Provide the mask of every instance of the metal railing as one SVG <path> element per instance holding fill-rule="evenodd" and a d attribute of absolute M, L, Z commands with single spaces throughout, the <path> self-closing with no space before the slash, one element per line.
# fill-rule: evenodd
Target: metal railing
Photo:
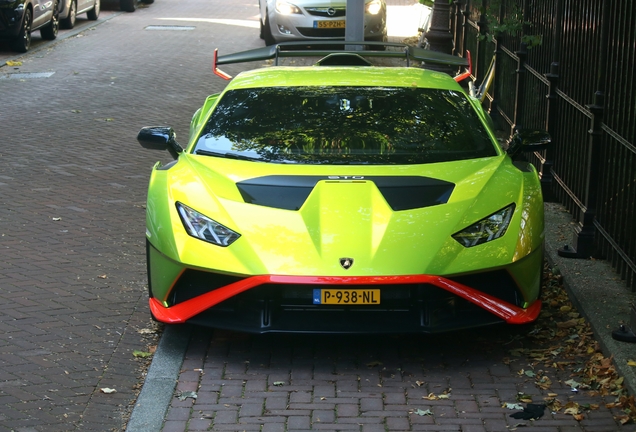
<path fill-rule="evenodd" d="M 560 251 L 565 255 L 584 258 L 593 257 L 608 260 L 631 290 L 636 291 L 636 81 L 633 71 L 636 60 L 636 3 L 623 0 L 456 0 L 451 11 L 449 27 L 453 33 L 455 53 L 464 57 L 471 50 L 475 83 L 479 85 L 486 77 L 493 57 L 495 67 L 494 82 L 488 89 L 484 103 L 499 126 L 506 131 L 522 128 L 546 129 L 554 137 L 551 149 L 530 156 L 539 171 L 546 195 L 561 202 L 571 212 L 576 223 L 570 248 Z M 522 24 L 522 31 L 490 37 L 488 17 L 479 12 L 496 8 L 489 20 L 519 19 Z M 543 42 L 529 48 L 523 41 L 527 35 L 541 36 Z M 514 11 L 520 11 L 522 16 L 513 16 Z"/>

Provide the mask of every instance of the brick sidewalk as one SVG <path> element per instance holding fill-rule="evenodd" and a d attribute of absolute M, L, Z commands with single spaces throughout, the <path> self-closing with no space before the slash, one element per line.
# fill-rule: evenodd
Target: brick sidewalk
<path fill-rule="evenodd" d="M 501 432 L 511 430 L 553 432 L 588 431 L 593 432 L 634 431 L 634 425 L 619 426 L 613 417 L 619 411 L 606 409 L 604 403 L 613 401 L 613 397 L 590 396 L 586 391 L 574 392 L 567 383 L 577 363 L 560 368 L 531 367 L 527 358 L 510 356 L 511 349 L 520 347 L 513 332 L 499 327 L 437 336 L 346 336 L 280 335 L 253 336 L 232 332 L 195 329 L 178 380 L 176 392 L 165 419 L 162 432 L 202 431 L 257 431 L 268 432 L 317 430 L 370 432 L 411 431 Z M 554 393 L 563 403 L 598 404 L 599 409 L 585 412 L 583 421 L 576 421 L 570 414 L 545 412 L 544 416 L 535 421 L 513 419 L 510 415 L 520 410 L 504 408 L 506 403 L 527 405 L 517 400 L 518 394 L 524 394 L 536 403 L 543 403 L 548 393 Z M 524 370 L 542 372 L 553 381 L 549 390 L 541 390 Z"/>
<path fill-rule="evenodd" d="M 185 141 L 191 116 L 207 95 L 226 85 L 210 73 L 211 54 L 216 45 L 247 49 L 261 44 L 257 31 L 206 22 L 195 22 L 196 31 L 147 31 L 146 26 L 162 24 L 165 17 L 251 18 L 258 12 L 252 1 L 215 3 L 204 0 L 159 0 L 150 7 L 117 16 L 93 28 L 21 58 L 22 67 L 0 69 L 1 112 L 3 147 L 0 157 L 0 245 L 2 252 L 0 279 L 4 302 L 0 323 L 0 431 L 63 431 L 122 430 L 141 383 L 143 362 L 132 355 L 133 350 L 147 351 L 155 342 L 153 335 L 140 334 L 139 330 L 155 328 L 148 315 L 145 264 L 145 198 L 150 170 L 156 160 L 169 160 L 169 155 L 144 151 L 135 140 L 141 126 L 171 123 Z M 5 73 L 53 73 L 49 78 L 5 78 Z M 116 389 L 117 393 L 103 394 L 102 388 Z"/>

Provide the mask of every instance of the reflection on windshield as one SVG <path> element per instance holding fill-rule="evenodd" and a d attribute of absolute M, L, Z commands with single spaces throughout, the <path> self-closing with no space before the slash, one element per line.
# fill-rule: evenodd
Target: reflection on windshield
<path fill-rule="evenodd" d="M 359 87 L 281 87 L 231 90 L 223 96 L 198 139 L 194 152 L 225 157 L 237 156 L 267 162 L 317 164 L 413 164 L 462 160 L 497 155 L 494 145 L 464 94 L 453 91 L 432 89 Z"/>

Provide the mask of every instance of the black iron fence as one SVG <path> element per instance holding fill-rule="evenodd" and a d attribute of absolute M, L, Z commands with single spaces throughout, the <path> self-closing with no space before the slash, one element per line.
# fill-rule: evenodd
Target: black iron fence
<path fill-rule="evenodd" d="M 518 128 L 535 128 L 548 130 L 553 138 L 552 148 L 530 156 L 540 173 L 545 192 L 565 205 L 577 222 L 569 249 L 562 249 L 561 254 L 585 258 L 592 256 L 608 260 L 630 288 L 636 291 L 636 87 L 636 2 L 629 0 L 456 0 L 452 9 L 450 25 L 456 54 L 465 56 L 467 50 L 471 52 L 474 66 L 473 73 L 477 86 L 485 80 L 492 60 L 495 65 L 494 81 L 488 89 L 484 103 L 499 126 L 506 131 Z M 517 22 L 520 29 L 492 36 L 493 20 L 498 23 Z M 542 43 L 531 46 L 523 41 L 536 41 L 539 37 Z"/>

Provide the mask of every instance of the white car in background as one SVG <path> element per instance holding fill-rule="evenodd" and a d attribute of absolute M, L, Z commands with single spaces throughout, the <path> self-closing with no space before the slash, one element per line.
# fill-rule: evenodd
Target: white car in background
<path fill-rule="evenodd" d="M 345 36 L 346 18 L 346 0 L 259 0 L 260 18 L 260 36 L 267 45 L 288 41 L 323 40 L 343 40 Z M 386 20 L 386 7 L 385 0 L 365 0 L 364 35 L 366 41 L 377 41 L 381 42 L 387 40 Z"/>
<path fill-rule="evenodd" d="M 72 29 L 75 24 L 77 15 L 79 14 L 86 13 L 89 20 L 97 20 L 100 12 L 100 0 L 62 0 L 60 3 L 60 13 L 59 18 L 61 27 L 65 29 Z"/>

